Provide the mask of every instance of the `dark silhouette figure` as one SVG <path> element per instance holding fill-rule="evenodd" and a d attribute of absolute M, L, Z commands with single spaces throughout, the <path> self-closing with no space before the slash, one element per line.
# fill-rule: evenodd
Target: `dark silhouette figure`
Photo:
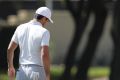
<path fill-rule="evenodd" d="M 112 32 L 111 32 L 114 45 L 114 50 L 113 57 L 110 68 L 111 71 L 110 76 L 110 80 L 120 80 L 120 0 L 117 0 L 115 3 L 114 11 L 112 12 L 114 12 L 113 15 L 113 23 Z"/>
<path fill-rule="evenodd" d="M 70 47 L 68 51 L 68 55 L 66 56 L 65 65 L 65 69 L 63 73 L 62 78 L 59 80 L 72 80 L 71 72 L 71 68 L 73 67 L 75 60 L 76 51 L 78 47 L 78 45 L 81 39 L 83 33 L 86 27 L 90 13 L 93 12 L 95 16 L 95 22 L 93 26 L 93 28 L 90 33 L 89 36 L 87 44 L 87 46 L 84 51 L 82 56 L 79 60 L 77 66 L 77 70 L 78 68 L 76 75 L 75 73 L 75 78 L 72 79 L 75 80 L 87 80 L 87 74 L 88 68 L 89 68 L 95 52 L 97 44 L 99 40 L 99 39 L 101 36 L 103 30 L 104 24 L 106 18 L 107 12 L 106 8 L 105 8 L 103 0 L 88 0 L 88 3 L 87 3 L 83 0 L 81 0 L 75 4 L 74 2 L 70 2 L 69 0 L 66 0 L 66 5 L 67 3 L 68 8 L 72 15 L 75 22 L 75 31 L 73 40 Z M 82 13 L 84 13 L 85 16 L 84 17 Z M 74 6 L 75 5 L 77 6 Z"/>

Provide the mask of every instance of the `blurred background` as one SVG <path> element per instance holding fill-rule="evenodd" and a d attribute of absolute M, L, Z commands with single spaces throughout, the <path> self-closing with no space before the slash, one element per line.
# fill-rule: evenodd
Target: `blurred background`
<path fill-rule="evenodd" d="M 9 43 L 16 27 L 21 24 L 29 21 L 34 18 L 34 14 L 36 9 L 42 6 L 46 6 L 50 8 L 52 11 L 52 18 L 54 22 L 54 24 L 49 23 L 46 27 L 50 32 L 51 36 L 50 45 L 51 71 L 52 80 L 96 80 L 96 79 L 93 78 L 100 78 L 98 80 L 120 80 L 120 65 L 119 61 L 120 57 L 120 38 L 119 40 L 120 34 L 120 30 L 119 26 L 120 26 L 119 22 L 120 12 L 119 0 L 16 0 L 0 0 L 0 80 L 8 80 L 7 73 L 7 66 L 6 51 Z M 19 48 L 15 51 L 14 65 L 15 63 L 15 65 L 16 70 L 18 68 Z"/>

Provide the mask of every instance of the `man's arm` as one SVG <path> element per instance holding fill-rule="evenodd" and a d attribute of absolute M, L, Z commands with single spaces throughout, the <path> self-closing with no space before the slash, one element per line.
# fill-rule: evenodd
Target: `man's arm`
<path fill-rule="evenodd" d="M 43 57 L 43 62 L 44 66 L 47 79 L 48 80 L 50 80 L 50 63 L 49 50 L 48 46 L 44 46 L 42 47 Z"/>
<path fill-rule="evenodd" d="M 8 47 L 7 51 L 7 55 L 8 69 L 8 75 L 10 79 L 11 80 L 13 80 L 15 76 L 15 71 L 13 63 L 14 51 L 17 47 L 17 44 L 15 42 L 11 41 Z"/>

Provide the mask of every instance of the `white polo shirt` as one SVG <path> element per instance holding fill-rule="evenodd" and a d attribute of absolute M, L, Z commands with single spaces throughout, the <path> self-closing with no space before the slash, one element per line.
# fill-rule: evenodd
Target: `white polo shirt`
<path fill-rule="evenodd" d="M 12 41 L 13 41 L 18 44 L 19 44 L 20 50 L 19 60 L 19 64 L 34 64 L 38 65 L 43 66 L 42 54 L 40 52 L 41 45 L 42 46 L 46 45 L 49 46 L 49 42 L 50 36 L 49 31 L 43 27 L 42 27 L 41 23 L 40 23 L 35 20 L 31 20 L 30 22 L 23 24 L 21 24 L 21 25 L 17 27 L 16 31 L 15 31 L 13 36 L 11 40 Z"/>

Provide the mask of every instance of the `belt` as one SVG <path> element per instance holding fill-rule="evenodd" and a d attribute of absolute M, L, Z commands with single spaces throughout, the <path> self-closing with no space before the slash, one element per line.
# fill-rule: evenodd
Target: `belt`
<path fill-rule="evenodd" d="M 45 66 L 41 66 L 36 64 L 20 64 L 20 66 L 34 66 L 43 67 Z"/>

